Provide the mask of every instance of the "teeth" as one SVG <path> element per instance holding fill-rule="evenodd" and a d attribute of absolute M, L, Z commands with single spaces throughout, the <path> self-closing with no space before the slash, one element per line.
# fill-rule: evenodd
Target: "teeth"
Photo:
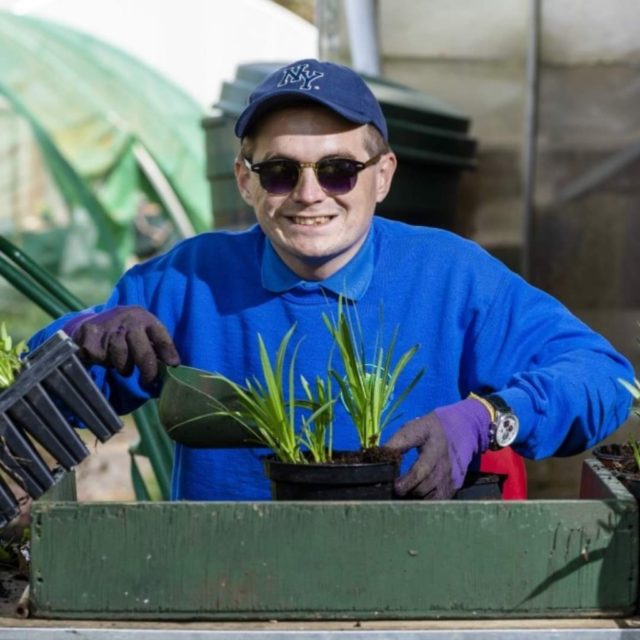
<path fill-rule="evenodd" d="M 320 216 L 318 217 L 294 217 L 293 220 L 296 224 L 299 224 L 308 226 L 321 225 L 327 223 L 332 219 L 328 216 Z"/>

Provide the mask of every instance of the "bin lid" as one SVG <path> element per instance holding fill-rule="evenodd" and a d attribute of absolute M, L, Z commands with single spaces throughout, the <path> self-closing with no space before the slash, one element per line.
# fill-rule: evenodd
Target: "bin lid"
<path fill-rule="evenodd" d="M 470 127 L 470 119 L 442 101 L 419 91 L 385 79 L 361 74 L 363 78 L 380 103 L 388 125 L 390 145 L 401 159 L 418 163 L 439 163 L 467 168 L 475 168 L 476 141 L 467 134 Z M 279 62 L 262 62 L 238 65 L 234 81 L 223 83 L 219 100 L 214 106 L 218 115 L 236 118 L 245 107 L 252 90 L 269 75 L 287 63 Z"/>

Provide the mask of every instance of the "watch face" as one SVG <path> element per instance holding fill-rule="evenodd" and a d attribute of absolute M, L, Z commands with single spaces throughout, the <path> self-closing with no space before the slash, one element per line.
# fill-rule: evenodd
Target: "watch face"
<path fill-rule="evenodd" d="M 496 421 L 495 440 L 496 444 L 500 447 L 506 447 L 513 443 L 517 435 L 519 425 L 517 417 L 511 413 L 506 413 L 498 416 Z"/>

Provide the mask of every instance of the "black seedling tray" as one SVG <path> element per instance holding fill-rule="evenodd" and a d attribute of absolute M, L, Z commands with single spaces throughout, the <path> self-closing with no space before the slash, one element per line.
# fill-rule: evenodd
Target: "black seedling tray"
<path fill-rule="evenodd" d="M 89 450 L 72 425 L 85 426 L 103 443 L 122 428 L 122 423 L 76 356 L 78 347 L 64 332 L 59 331 L 27 356 L 24 367 L 13 385 L 0 394 L 0 469 L 17 482 L 32 498 L 37 499 L 60 478 L 54 470 L 60 467 L 68 471 L 89 455 Z M 5 481 L 0 476 L 0 528 L 19 514 L 18 502 Z M 35 447 L 35 441 L 55 459 L 50 467 Z"/>

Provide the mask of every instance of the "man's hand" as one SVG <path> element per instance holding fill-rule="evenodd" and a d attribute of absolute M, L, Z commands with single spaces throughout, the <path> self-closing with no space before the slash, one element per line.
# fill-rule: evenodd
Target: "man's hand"
<path fill-rule="evenodd" d="M 419 457 L 407 473 L 396 480 L 395 491 L 401 497 L 407 496 L 429 499 L 450 499 L 463 484 L 468 467 L 475 455 L 486 450 L 488 446 L 490 418 L 489 412 L 478 399 L 468 398 L 462 401 L 435 410 L 423 417 L 415 419 L 403 425 L 384 446 L 388 449 L 401 453 L 405 453 L 414 447 L 418 449 Z"/>
<path fill-rule="evenodd" d="M 152 314 L 139 306 L 118 306 L 112 309 L 95 314 L 73 318 L 63 328 L 80 348 L 78 355 L 86 363 L 112 367 L 125 376 L 130 375 L 136 366 L 140 371 L 142 384 L 150 384 L 156 379 L 159 371 L 158 362 L 161 361 L 173 367 L 181 363 L 175 346 L 164 325 Z"/>

